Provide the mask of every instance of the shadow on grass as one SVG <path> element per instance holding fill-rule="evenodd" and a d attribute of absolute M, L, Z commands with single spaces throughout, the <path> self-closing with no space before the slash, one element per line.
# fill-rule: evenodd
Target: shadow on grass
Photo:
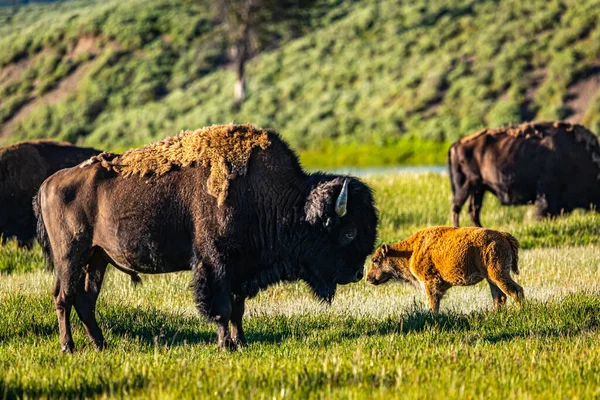
<path fill-rule="evenodd" d="M 431 331 L 453 335 L 455 339 L 466 343 L 485 342 L 493 344 L 523 338 L 527 339 L 554 338 L 574 336 L 600 330 L 600 309 L 597 296 L 581 293 L 568 296 L 562 301 L 553 303 L 529 302 L 521 309 L 512 307 L 498 311 L 481 311 L 468 314 L 452 313 L 433 314 L 427 311 L 413 310 L 403 315 L 383 319 L 364 317 L 349 317 L 305 316 L 257 318 L 251 320 L 247 330 L 247 335 L 250 343 L 278 344 L 290 339 L 299 340 L 315 336 L 320 344 L 339 344 L 345 340 L 376 336 L 417 334 L 421 332 Z"/>
<path fill-rule="evenodd" d="M 469 314 L 451 313 L 433 314 L 423 310 L 413 309 L 402 315 L 384 318 L 342 316 L 325 313 L 289 316 L 279 315 L 264 315 L 245 318 L 244 325 L 249 343 L 278 344 L 290 340 L 316 339 L 320 344 L 335 344 L 350 339 L 393 334 L 403 335 L 429 331 L 460 334 L 460 339 L 468 343 L 480 342 L 497 343 L 521 338 L 536 337 L 556 337 L 582 334 L 591 331 L 597 331 L 600 326 L 600 309 L 597 305 L 598 297 L 594 294 L 578 294 L 569 296 L 558 302 L 548 303 L 536 302 L 526 303 L 523 309 L 509 308 L 497 312 L 483 311 Z M 216 326 L 205 322 L 199 315 L 179 315 L 156 308 L 139 308 L 116 305 L 111 305 L 99 308 L 98 320 L 109 342 L 131 341 L 140 343 L 142 347 L 164 346 L 169 347 L 198 344 L 216 345 Z M 8 296 L 0 306 L 0 344 L 34 337 L 45 337 L 56 341 L 58 349 L 58 330 L 56 317 L 49 301 L 20 295 Z M 81 335 L 82 325 L 74 311 L 70 317 L 74 327 Z M 86 336 L 84 343 L 76 339 L 77 348 L 90 344 Z"/>
<path fill-rule="evenodd" d="M 208 324 L 199 316 L 186 316 L 169 313 L 156 309 L 145 310 L 123 307 L 113 307 L 100 315 L 99 320 L 104 330 L 114 336 L 125 338 L 135 338 L 148 345 L 175 346 L 190 344 L 216 343 L 216 325 Z"/>
<path fill-rule="evenodd" d="M 333 340 L 354 339 L 366 336 L 381 336 L 391 334 L 403 334 L 431 329 L 450 332 L 466 331 L 470 328 L 469 317 L 461 314 L 434 314 L 416 311 L 398 319 L 394 318 L 378 319 L 371 318 L 333 317 L 320 315 L 278 316 L 263 316 L 244 319 L 244 326 L 249 343 L 278 344 L 291 338 L 303 339 L 314 335 L 316 330 L 331 336 Z M 194 317 L 178 316 L 157 310 L 117 309 L 113 308 L 101 316 L 107 330 L 114 336 L 135 338 L 149 345 L 161 345 L 169 347 L 190 344 L 216 344 L 216 325 L 205 323 L 200 316 Z"/>
<path fill-rule="evenodd" d="M 343 340 L 369 336 L 382 336 L 390 334 L 405 334 L 432 329 L 452 332 L 465 331 L 470 328 L 469 317 L 465 315 L 453 314 L 441 314 L 435 315 L 428 312 L 413 312 L 407 315 L 396 318 L 390 317 L 383 319 L 379 319 L 364 317 L 359 318 L 351 317 L 334 317 L 305 315 L 288 317 L 281 316 L 253 318 L 249 322 L 246 332 L 250 343 L 256 343 L 277 344 L 289 339 L 301 340 L 310 336 L 315 336 L 315 332 L 322 332 L 321 340 L 329 343 L 338 342 Z"/>
<path fill-rule="evenodd" d="M 301 315 L 288 317 L 282 315 L 253 317 L 244 319 L 244 325 L 249 343 L 277 344 L 291 338 L 301 340 L 310 336 L 319 331 L 333 340 L 352 339 L 365 336 L 380 336 L 390 334 L 403 334 L 431 329 L 446 331 L 467 331 L 470 327 L 469 316 L 458 314 L 441 314 L 435 315 L 428 312 L 415 311 L 401 317 L 381 319 L 365 317 L 351 317 L 320 315 Z M 118 306 L 100 308 L 97 313 L 97 318 L 110 345 L 110 341 L 136 340 L 145 346 L 163 346 L 170 347 L 191 344 L 216 344 L 216 326 L 205 322 L 200 316 L 190 316 L 178 315 L 154 308 L 146 309 Z M 22 308 L 16 304 L 4 304 L 3 308 L 10 310 L 4 317 L 10 317 L 14 323 L 7 322 L 0 331 L 0 344 L 5 341 L 12 341 L 33 336 L 51 338 L 55 338 L 58 346 L 58 324 L 51 305 L 45 302 Z M 75 331 L 82 331 L 82 325 L 74 310 L 71 315 L 71 321 Z M 86 335 L 84 344 L 77 340 L 76 347 L 80 348 L 89 344 Z"/>
<path fill-rule="evenodd" d="M 204 323 L 200 316 L 187 316 L 170 313 L 154 308 L 148 308 L 140 309 L 132 307 L 117 306 L 99 307 L 96 314 L 99 324 L 105 335 L 111 340 L 110 336 L 137 339 L 141 342 L 151 345 L 161 345 L 174 346 L 188 344 L 216 342 L 216 329 L 211 325 Z M 34 337 L 49 338 L 55 339 L 58 347 L 58 324 L 51 298 L 39 296 L 28 296 L 20 294 L 13 294 L 6 297 L 0 305 L 0 345 L 6 342 Z M 83 331 L 83 326 L 76 313 L 72 309 L 71 322 L 75 333 Z M 81 347 L 82 343 L 76 339 L 76 347 Z"/>

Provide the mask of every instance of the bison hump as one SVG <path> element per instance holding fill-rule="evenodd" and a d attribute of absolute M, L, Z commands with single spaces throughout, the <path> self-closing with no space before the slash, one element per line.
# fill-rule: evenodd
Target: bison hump
<path fill-rule="evenodd" d="M 217 198 L 219 206 L 223 203 L 227 195 L 230 180 L 246 173 L 247 165 L 253 149 L 257 147 L 265 150 L 270 144 L 269 133 L 250 124 L 240 125 L 215 125 L 191 131 L 183 131 L 176 136 L 170 137 L 144 147 L 130 150 L 123 154 L 106 161 L 102 165 L 126 177 L 136 175 L 147 177 L 159 177 L 168 173 L 172 170 L 200 165 L 210 168 L 210 173 L 207 183 L 209 193 Z"/>

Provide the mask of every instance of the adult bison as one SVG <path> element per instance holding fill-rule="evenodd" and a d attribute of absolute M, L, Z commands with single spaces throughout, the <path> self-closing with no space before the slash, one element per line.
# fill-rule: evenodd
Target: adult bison
<path fill-rule="evenodd" d="M 362 279 L 365 258 L 373 251 L 376 234 L 377 215 L 370 189 L 356 178 L 316 173 L 307 175 L 300 166 L 296 156 L 275 132 L 257 129 L 250 125 L 228 125 L 183 132 L 177 136 L 121 155 L 103 154 L 77 167 L 61 171 L 46 180 L 41 187 L 35 204 L 39 217 L 38 235 L 46 254 L 50 256 L 56 268 L 56 282 L 53 294 L 58 318 L 62 350 L 70 353 L 74 348 L 69 318 L 73 304 L 95 346 L 101 350 L 106 344 L 95 317 L 95 306 L 108 262 L 126 273 L 162 273 L 192 269 L 195 298 L 200 312 L 217 323 L 219 348 L 234 348 L 246 342 L 242 327 L 245 299 L 256 295 L 259 290 L 279 281 L 305 280 L 318 298 L 331 302 L 337 286 Z"/>
<path fill-rule="evenodd" d="M 59 170 L 67 167 L 71 167 L 101 152 L 90 148 L 82 148 L 63 143 L 42 140 L 21 142 L 0 149 L 0 234 L 3 240 L 14 237 L 20 245 L 31 245 L 35 236 L 35 219 L 31 203 L 41 184 L 47 177 Z"/>
<path fill-rule="evenodd" d="M 475 226 L 481 226 L 480 213 L 484 193 L 489 190 L 505 205 L 517 205 L 535 202 L 537 218 L 567 213 L 576 208 L 587 208 L 600 205 L 600 148 L 597 137 L 583 126 L 562 122 L 535 122 L 507 128 L 482 130 L 459 140 L 450 147 L 448 155 L 449 173 L 453 196 L 452 209 L 454 227 L 459 227 L 459 213 L 466 200 L 470 198 L 469 213 Z"/>

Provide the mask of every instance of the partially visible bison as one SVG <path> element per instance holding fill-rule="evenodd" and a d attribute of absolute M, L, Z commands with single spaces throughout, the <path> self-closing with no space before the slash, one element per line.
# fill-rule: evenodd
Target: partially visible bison
<path fill-rule="evenodd" d="M 251 125 L 225 125 L 184 132 L 177 136 L 121 155 L 103 154 L 79 166 L 58 172 L 44 182 L 34 203 L 38 216 L 38 236 L 44 252 L 54 262 L 56 281 L 53 293 L 58 318 L 62 350 L 70 353 L 74 348 L 69 315 L 73 305 L 96 348 L 103 349 L 106 344 L 95 317 L 95 306 L 108 262 L 129 275 L 139 273 L 164 273 L 192 269 L 195 298 L 200 312 L 217 323 L 219 348 L 233 348 L 246 343 L 242 325 L 245 300 L 256 295 L 260 290 L 276 282 L 302 280 L 308 283 L 314 294 L 324 301 L 331 301 L 336 291 L 336 285 L 359 281 L 362 277 L 365 259 L 373 250 L 376 236 L 377 216 L 371 190 L 357 178 L 317 173 L 305 174 L 296 156 L 275 132 L 257 129 Z"/>
<path fill-rule="evenodd" d="M 453 225 L 459 227 L 459 214 L 464 203 L 469 199 L 469 212 L 474 225 L 481 226 L 480 213 L 484 192 L 489 191 L 495 195 L 503 205 L 517 205 L 535 203 L 537 218 L 550 217 L 570 212 L 575 208 L 600 207 L 600 148 L 597 137 L 583 126 L 562 122 L 533 122 L 514 127 L 482 130 L 459 140 L 450 147 L 448 155 L 449 174 L 453 196 L 452 207 Z"/>
<path fill-rule="evenodd" d="M 94 149 L 77 147 L 64 143 L 60 143 L 44 140 L 38 141 L 27 141 L 8 146 L 0 149 L 0 234 L 3 240 L 14 237 L 20 245 L 31 245 L 35 237 L 35 219 L 31 203 L 40 186 L 45 179 L 60 169 L 71 167 L 101 152 Z"/>
<path fill-rule="evenodd" d="M 441 299 L 451 286 L 466 286 L 473 285 L 485 279 L 489 284 L 495 308 L 503 307 L 509 295 L 519 304 L 524 298 L 523 289 L 511 277 L 510 272 L 519 273 L 518 264 L 519 241 L 510 234 L 489 229 L 478 228 L 431 227 L 417 232 L 405 240 L 394 244 L 383 244 L 374 252 L 370 269 L 367 278 L 370 283 L 377 285 L 392 279 L 397 279 L 412 283 L 425 289 L 431 312 L 438 312 Z"/>

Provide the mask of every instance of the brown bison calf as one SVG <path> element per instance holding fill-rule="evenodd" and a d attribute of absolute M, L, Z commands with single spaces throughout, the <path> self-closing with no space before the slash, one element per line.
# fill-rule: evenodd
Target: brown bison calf
<path fill-rule="evenodd" d="M 438 312 L 441 298 L 450 287 L 474 285 L 486 278 L 490 286 L 495 308 L 502 306 L 506 301 L 506 295 L 510 296 L 520 304 L 524 297 L 522 288 L 510 277 L 510 270 L 518 275 L 518 241 L 510 234 L 489 229 L 474 228 L 433 227 L 419 231 L 405 240 L 395 244 L 383 244 L 374 253 L 367 280 L 376 286 L 393 278 L 422 285 L 426 292 L 431 311 Z"/>

